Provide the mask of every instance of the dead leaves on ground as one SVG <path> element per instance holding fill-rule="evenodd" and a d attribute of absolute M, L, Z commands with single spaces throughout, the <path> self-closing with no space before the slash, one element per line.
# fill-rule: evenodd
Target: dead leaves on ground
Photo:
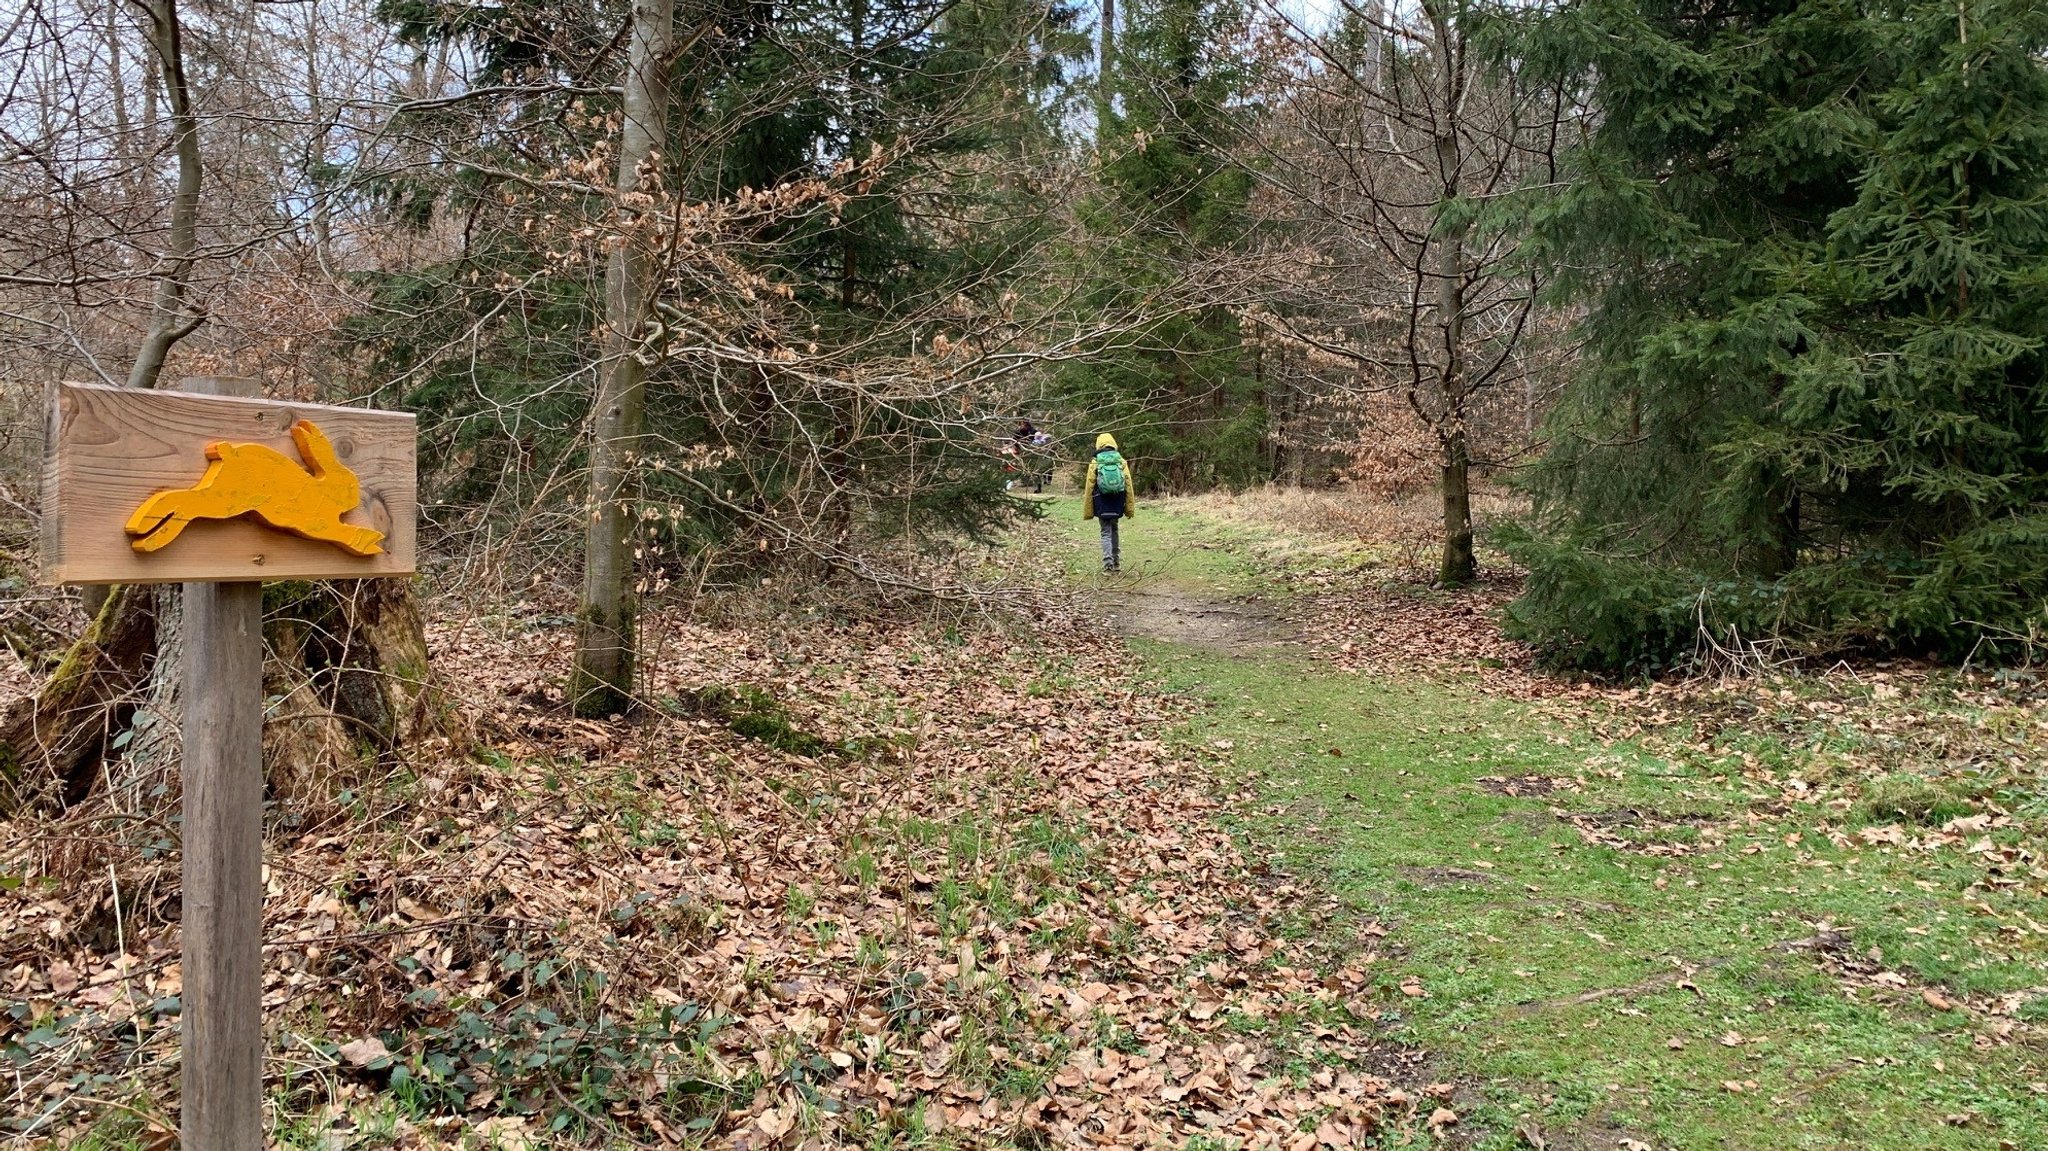
<path fill-rule="evenodd" d="M 1557 694 L 1573 686 L 1538 673 L 1531 648 L 1500 634 L 1500 611 L 1522 588 L 1519 570 L 1488 570 L 1473 585 L 1446 590 L 1395 578 L 1373 568 L 1305 573 L 1294 578 L 1300 592 L 1289 612 L 1312 648 L 1312 657 L 1344 671 L 1385 676 L 1472 675 L 1491 692 L 1517 697 Z"/>
<path fill-rule="evenodd" d="M 917 1131 L 970 1147 L 1027 1140 L 1124 1146 L 1215 1139 L 1250 1147 L 1349 1147 L 1394 1118 L 1440 1134 L 1456 1116 L 1406 1107 L 1368 1067 L 1363 970 L 1330 974 L 1282 944 L 1273 924 L 1324 904 L 1245 858 L 1214 818 L 1228 801 L 1211 772 L 1165 743 L 1174 705 L 1090 677 L 1124 656 L 1052 619 L 1071 667 L 993 630 L 947 640 L 915 627 L 716 628 L 651 620 L 650 694 L 657 704 L 707 685 L 750 685 L 825 750 L 811 756 L 779 751 L 681 707 L 614 724 L 566 720 L 539 671 L 566 666 L 567 631 L 515 624 L 437 629 L 437 658 L 495 738 L 479 760 L 424 762 L 359 803 L 353 824 L 300 836 L 275 826 L 267 850 L 265 1005 L 275 1027 L 270 1070 L 325 1084 L 335 1103 L 304 1103 L 344 1132 L 397 1068 L 468 1084 L 413 1141 L 443 1146 L 465 1130 L 553 1146 L 560 1099 L 445 1038 L 527 1007 L 638 1043 L 624 1023 L 656 1011 L 702 1021 L 701 1039 L 620 1062 L 617 1089 L 574 1110 L 587 1140 L 606 1127 L 661 1144 L 715 1135 L 733 1147 L 828 1146 Z M 11 826 L 4 870 L 33 880 L 0 904 L 5 986 L 31 1013 L 4 1026 L 13 1043 L 33 1024 L 52 1028 L 23 1065 L 27 1107 L 48 1132 L 79 1129 L 64 1093 L 122 1059 L 141 1059 L 147 1090 L 175 1095 L 176 856 L 113 853 L 124 912 L 118 942 L 75 913 L 107 888 L 107 874 L 50 871 L 45 845 L 71 827 Z"/>

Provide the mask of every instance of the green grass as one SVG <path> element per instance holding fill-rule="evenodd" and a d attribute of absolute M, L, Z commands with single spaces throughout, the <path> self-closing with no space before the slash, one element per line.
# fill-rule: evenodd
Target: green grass
<path fill-rule="evenodd" d="M 1266 800 L 1241 830 L 1339 898 L 1361 924 L 1378 919 L 1390 934 L 1330 941 L 1355 953 L 1377 947 L 1370 1006 L 1389 1041 L 1424 1047 L 1475 1095 L 1461 1132 L 1479 1149 L 1527 1146 L 1515 1127 L 1531 1123 L 1556 1146 L 1613 1147 L 1630 1138 L 1661 1150 L 2048 1148 L 2048 1059 L 2040 1048 L 1995 1037 L 1995 1020 L 1936 1010 L 1920 996 L 1922 986 L 1981 998 L 2048 985 L 2041 939 L 1995 929 L 2037 909 L 2021 889 L 2004 896 L 1975 886 L 1983 870 L 1961 851 L 1911 852 L 1878 844 L 1837 845 L 1827 835 L 1862 818 L 1946 817 L 1952 797 L 1903 779 L 1872 788 L 1867 812 L 1828 799 L 1790 803 L 1718 757 L 1671 763 L 1625 743 L 1612 747 L 1459 685 L 1350 676 L 1269 651 L 1234 655 L 1138 640 L 1138 652 L 1162 684 L 1210 702 L 1184 738 L 1206 745 L 1229 740 L 1237 767 L 1260 781 Z M 1807 945 L 1823 922 L 1847 935 L 1839 959 L 1906 976 L 1903 989 L 1840 977 Z M 1252 566 L 1203 552 L 1198 562 L 1153 573 L 1190 591 Z M 1748 754 L 1797 770 L 1814 750 L 1765 732 L 1746 738 Z M 1196 515 L 1158 515 L 1138 522 L 1161 542 L 1206 538 Z M 1506 795 L 1487 780 L 1530 775 L 1567 782 L 1549 795 Z M 1570 820 L 1573 815 L 1623 844 L 1588 842 Z M 1419 980 L 1425 998 L 1401 992 L 1407 979 Z"/>
<path fill-rule="evenodd" d="M 1046 500 L 1047 516 L 1080 544 L 1061 552 L 1067 575 L 1089 587 L 1142 588 L 1150 581 L 1167 581 L 1181 591 L 1218 596 L 1249 594 L 1266 588 L 1266 566 L 1255 553 L 1262 537 L 1243 528 L 1141 502 L 1137 514 L 1119 523 L 1122 571 L 1112 576 L 1100 572 L 1099 527 L 1096 520 L 1082 520 L 1080 500 L 1064 496 Z"/>

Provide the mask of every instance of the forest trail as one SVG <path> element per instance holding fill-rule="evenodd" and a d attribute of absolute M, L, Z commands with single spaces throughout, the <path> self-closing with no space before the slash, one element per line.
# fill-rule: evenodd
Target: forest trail
<path fill-rule="evenodd" d="M 1876 665 L 1828 675 L 1599 689 L 1544 677 L 1495 624 L 1515 579 L 1491 558 L 1480 585 L 1449 593 L 1413 578 L 1417 549 L 1383 542 L 1400 509 L 1257 492 L 1153 502 L 1127 530 L 1125 572 L 1101 576 L 1094 527 L 1062 500 L 987 563 L 1059 595 L 1033 598 L 1031 633 L 903 616 L 825 617 L 754 600 L 650 614 L 645 712 L 612 722 L 570 721 L 560 705 L 575 621 L 546 597 L 431 624 L 436 663 L 481 731 L 476 748 L 348 779 L 363 801 L 281 792 L 267 850 L 279 888 L 266 901 L 266 986 L 306 1007 L 281 1011 L 272 1085 L 280 1151 L 627 1145 L 908 1148 L 1440 1146 L 1476 1151 L 1975 1151 L 2048 1146 L 2048 874 L 2037 861 L 2048 815 L 2031 757 L 2048 744 L 2048 687 L 2036 677 Z M 176 855 L 120 840 L 84 805 L 63 818 L 0 825 L 0 933 L 16 947 L 13 1056 L 35 1134 L 98 1151 L 150 1148 L 176 1069 Z M 120 1109 L 77 1103 L 137 1077 Z"/>
<path fill-rule="evenodd" d="M 1261 600 L 1231 600 L 1193 592 L 1163 582 L 1155 586 L 1112 587 L 1090 597 L 1092 613 L 1107 630 L 1127 638 L 1137 637 L 1225 654 L 1246 653 L 1262 649 L 1299 645 L 1299 628 Z"/>
<path fill-rule="evenodd" d="M 2030 907 L 2008 872 L 2031 858 L 2021 818 L 1963 800 L 1989 748 L 1961 755 L 1959 746 L 2042 733 L 2040 693 L 2018 682 L 1956 681 L 1921 669 L 1604 690 L 1543 677 L 1494 622 L 1514 580 L 1495 566 L 1474 589 L 1445 593 L 1402 575 L 1407 555 L 1246 515 L 1246 503 L 1158 500 L 1123 529 L 1124 573 L 1097 572 L 1096 528 L 1066 499 L 1049 507 L 1049 528 L 1079 610 L 1126 640 L 1135 678 L 1195 707 L 1176 743 L 1220 753 L 1239 833 L 1309 900 L 1333 897 L 1342 911 L 1294 929 L 1300 941 L 1366 974 L 1338 1017 L 1377 1028 L 1375 1052 L 1396 1080 L 1424 1080 L 1458 1123 L 1436 1133 L 1452 1146 L 1751 1151 L 1973 1151 L 2048 1145 L 2047 954 L 2033 935 L 2009 929 Z M 1314 1051 L 1310 1035 L 1333 1016 L 1309 1012 L 1236 1022 L 1275 1050 Z"/>
<path fill-rule="evenodd" d="M 2048 1 L 1452 3 L 747 4 L 415 0 L 23 0 L 0 26 L 0 172 L 0 900 L 0 1150 L 206 1151 L 1081 1151 L 2048 1151 L 2048 244 Z M 208 448 L 332 474 L 311 516 L 202 506 Z M 107 437 L 50 411 L 53 380 L 141 400 L 212 391 L 218 417 L 114 419 L 167 450 L 72 452 Z M 260 627 L 215 629 L 172 583 L 202 561 L 263 588 Z M 1074 488 L 1127 489 L 1124 572 L 1106 577 Z M 123 545 L 122 520 L 155 503 L 206 520 L 155 559 Z M 60 585 L 71 534 L 134 563 L 121 590 Z M 261 1015 L 260 1065 L 210 1059 L 209 1023 Z M 260 827 L 261 854 L 217 852 L 186 807 Z M 236 803 L 211 804 L 203 749 L 234 750 Z M 333 469 L 279 437 L 308 412 L 328 431 Z M 278 546 L 318 553 L 327 579 L 289 579 Z M 234 895 L 213 901 L 202 880 L 233 856 Z M 260 732 L 197 722 L 223 702 Z M 203 675 L 216 648 L 255 674 Z"/>
<path fill-rule="evenodd" d="M 1090 519 L 1071 525 L 1077 514 L 1073 500 L 1048 501 L 1077 610 L 1116 636 L 1175 645 L 1228 657 L 1300 649 L 1304 637 L 1298 622 L 1263 586 L 1246 578 L 1226 542 L 1200 536 L 1199 520 L 1150 514 L 1137 517 L 1122 527 L 1128 555 L 1123 572 L 1111 574 L 1098 571 L 1098 524 Z"/>

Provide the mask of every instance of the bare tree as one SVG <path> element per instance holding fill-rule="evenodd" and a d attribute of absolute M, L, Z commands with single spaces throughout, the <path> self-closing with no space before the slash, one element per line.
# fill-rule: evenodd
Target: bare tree
<path fill-rule="evenodd" d="M 645 367 L 639 350 L 651 304 L 649 229 L 637 226 L 648 199 L 641 190 L 658 162 L 657 145 L 668 139 L 669 69 L 674 30 L 673 0 L 635 0 L 631 18 L 631 45 L 626 63 L 616 185 L 620 235 L 605 272 L 605 346 L 593 423 L 584 579 L 576 660 L 568 692 L 577 713 L 588 717 L 624 711 L 632 695 L 635 655 L 632 531 L 636 521 L 634 494 L 643 427 Z"/>
<path fill-rule="evenodd" d="M 156 281 L 150 325 L 126 380 L 130 388 L 154 388 L 171 347 L 204 322 L 204 312 L 191 308 L 190 281 L 197 241 L 202 169 L 198 122 L 185 69 L 182 26 L 176 0 L 131 0 L 147 15 L 149 43 L 156 59 L 170 111 L 172 140 L 177 164 L 177 182 L 171 206 L 169 240 Z"/>
<path fill-rule="evenodd" d="M 1340 392 L 1397 394 L 1429 434 L 1437 460 L 1443 507 L 1442 582 L 1465 583 L 1476 575 L 1469 477 L 1475 463 L 1500 462 L 1482 453 L 1475 417 L 1494 391 L 1518 391 L 1532 368 L 1527 346 L 1538 311 L 1538 285 L 1516 256 L 1511 236 L 1483 226 L 1488 206 L 1549 169 L 1569 109 L 1558 91 L 1527 86 L 1513 73 L 1488 71 L 1470 39 L 1472 0 L 1423 0 L 1390 11 L 1378 1 L 1343 0 L 1330 20 L 1312 24 L 1276 3 L 1269 24 L 1276 42 L 1273 115 L 1251 164 L 1266 184 L 1262 204 L 1289 237 L 1289 269 L 1263 322 L 1273 336 L 1343 370 L 1332 382 Z"/>

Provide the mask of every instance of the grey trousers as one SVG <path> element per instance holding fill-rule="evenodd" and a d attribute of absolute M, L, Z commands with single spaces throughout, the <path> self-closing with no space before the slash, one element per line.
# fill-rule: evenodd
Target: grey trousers
<path fill-rule="evenodd" d="M 1116 515 L 1099 515 L 1103 563 L 1106 569 L 1114 570 L 1120 567 L 1120 544 L 1118 532 L 1118 523 L 1121 517 Z"/>

